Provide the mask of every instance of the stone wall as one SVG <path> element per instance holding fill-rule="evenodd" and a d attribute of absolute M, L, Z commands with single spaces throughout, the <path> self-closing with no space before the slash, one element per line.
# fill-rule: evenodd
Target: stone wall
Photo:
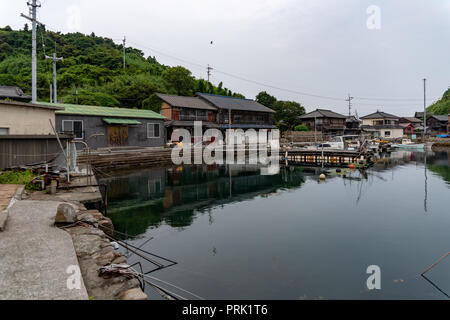
<path fill-rule="evenodd" d="M 83 204 L 75 202 L 61 204 L 58 208 L 58 211 L 55 220 L 56 224 L 66 225 L 65 230 L 71 235 L 83 278 L 89 297 L 94 300 L 147 300 L 147 295 L 142 291 L 136 278 L 129 278 L 123 275 L 103 276 L 99 276 L 99 268 L 113 264 L 126 264 L 126 257 L 116 251 L 112 245 L 107 235 L 112 236 L 114 228 L 110 219 L 104 216 L 97 210 L 87 210 Z"/>

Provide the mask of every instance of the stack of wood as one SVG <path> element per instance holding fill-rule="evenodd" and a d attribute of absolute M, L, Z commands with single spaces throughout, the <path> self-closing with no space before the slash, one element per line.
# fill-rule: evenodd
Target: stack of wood
<path fill-rule="evenodd" d="M 112 149 L 110 150 L 90 151 L 89 153 L 84 151 L 80 152 L 77 157 L 78 164 L 90 164 L 93 168 L 108 169 L 124 169 L 142 166 L 147 166 L 162 165 L 172 163 L 171 158 L 171 153 L 172 149 L 164 148 L 140 148 L 138 149 L 118 150 L 116 151 Z"/>

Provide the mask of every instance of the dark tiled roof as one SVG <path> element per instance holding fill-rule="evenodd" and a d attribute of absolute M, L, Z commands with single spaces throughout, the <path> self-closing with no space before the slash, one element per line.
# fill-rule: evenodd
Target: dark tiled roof
<path fill-rule="evenodd" d="M 304 115 L 300 116 L 300 119 L 317 118 L 323 118 L 321 117 L 330 118 L 340 118 L 345 119 L 348 117 L 347 116 L 334 112 L 330 110 L 322 109 L 317 109 Z"/>
<path fill-rule="evenodd" d="M 377 111 L 377 112 L 361 117 L 361 119 L 378 119 L 382 118 L 399 119 L 399 117 L 391 114 L 386 113 L 381 111 Z"/>
<path fill-rule="evenodd" d="M 415 112 L 415 113 L 414 117 L 419 118 L 423 118 L 424 114 L 423 110 L 422 112 Z M 434 113 L 427 111 L 427 116 L 431 115 Z"/>
<path fill-rule="evenodd" d="M 427 116 L 427 118 L 434 118 L 439 121 L 446 122 L 448 121 L 448 115 L 429 115 L 431 116 Z"/>
<path fill-rule="evenodd" d="M 212 94 L 200 93 L 196 93 L 197 96 L 203 99 L 216 107 L 220 109 L 224 109 L 239 110 L 248 111 L 263 112 L 274 113 L 275 111 L 253 100 L 227 96 L 216 95 Z"/>
<path fill-rule="evenodd" d="M 360 120 L 355 117 L 357 116 L 355 116 L 351 115 L 353 116 L 346 116 L 346 122 L 361 122 Z"/>
<path fill-rule="evenodd" d="M 415 117 L 401 117 L 400 120 L 404 119 L 408 122 L 413 123 L 420 123 L 423 121 Z"/>
<path fill-rule="evenodd" d="M 32 98 L 31 96 L 24 94 L 20 87 L 14 86 L 0 86 L 0 97 L 3 98 L 7 98 L 14 99 L 27 102 L 31 100 Z"/>
<path fill-rule="evenodd" d="M 174 107 L 181 107 L 197 109 L 214 110 L 216 111 L 217 109 L 198 97 L 194 97 L 182 96 L 172 95 L 157 93 L 156 95 L 165 102 Z"/>

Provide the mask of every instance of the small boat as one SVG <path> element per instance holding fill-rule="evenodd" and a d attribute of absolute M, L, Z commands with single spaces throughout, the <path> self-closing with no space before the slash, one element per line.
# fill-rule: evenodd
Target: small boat
<path fill-rule="evenodd" d="M 353 135 L 346 135 L 344 136 L 336 136 L 332 138 L 328 141 L 318 144 L 314 146 L 307 146 L 306 149 L 313 150 L 319 150 L 323 149 L 328 150 L 359 150 L 361 144 L 359 140 L 359 136 Z"/>
<path fill-rule="evenodd" d="M 402 139 L 402 143 L 400 144 L 393 144 L 392 147 L 394 147 L 402 149 L 424 149 L 424 144 L 420 144 L 414 143 L 409 139 Z"/>

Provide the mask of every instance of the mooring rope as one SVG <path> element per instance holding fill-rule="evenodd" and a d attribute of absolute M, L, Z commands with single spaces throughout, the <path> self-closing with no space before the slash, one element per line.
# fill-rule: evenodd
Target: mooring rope
<path fill-rule="evenodd" d="M 147 274 L 138 274 L 140 273 L 136 270 L 132 268 L 131 268 L 135 273 L 145 278 L 148 278 L 158 282 L 160 282 L 167 285 L 172 287 L 189 294 L 201 300 L 206 300 L 206 299 L 185 289 L 182 288 L 168 282 L 152 276 L 150 276 Z"/>

